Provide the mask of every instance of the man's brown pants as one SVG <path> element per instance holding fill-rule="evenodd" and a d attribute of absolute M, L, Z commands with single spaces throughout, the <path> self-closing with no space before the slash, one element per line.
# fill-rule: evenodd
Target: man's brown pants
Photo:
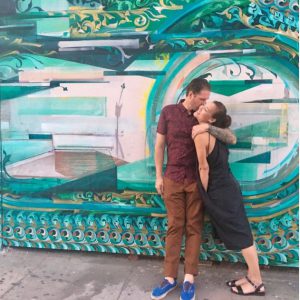
<path fill-rule="evenodd" d="M 198 275 L 198 268 L 203 220 L 203 205 L 198 190 L 196 182 L 187 182 L 185 179 L 184 183 L 178 183 L 164 177 L 164 186 L 163 197 L 167 211 L 168 227 L 166 239 L 166 252 L 164 264 L 164 273 L 165 277 L 177 278 L 183 234 L 185 234 L 185 256 L 184 270 L 185 274 L 189 274 Z"/>

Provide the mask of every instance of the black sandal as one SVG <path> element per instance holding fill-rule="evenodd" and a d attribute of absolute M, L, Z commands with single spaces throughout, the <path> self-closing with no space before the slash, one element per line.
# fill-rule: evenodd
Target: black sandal
<path fill-rule="evenodd" d="M 248 293 L 244 293 L 244 292 L 241 286 L 236 286 L 237 290 L 237 292 L 235 291 L 231 288 L 231 292 L 238 295 L 248 296 L 252 295 L 257 296 L 265 296 L 265 290 L 261 291 L 261 288 L 264 287 L 264 284 L 262 283 L 259 285 L 258 286 L 251 281 L 248 277 L 249 276 L 245 276 L 246 280 L 256 289 L 252 292 Z"/>
<path fill-rule="evenodd" d="M 236 282 L 246 277 L 243 277 L 243 278 L 232 280 L 226 282 L 226 285 L 229 287 L 237 287 Z"/>

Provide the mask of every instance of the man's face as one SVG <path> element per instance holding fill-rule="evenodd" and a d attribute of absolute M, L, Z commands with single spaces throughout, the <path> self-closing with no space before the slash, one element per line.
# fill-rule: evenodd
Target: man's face
<path fill-rule="evenodd" d="M 192 94 L 192 100 L 193 110 L 197 111 L 200 106 L 205 105 L 206 101 L 208 100 L 210 95 L 210 91 L 208 90 L 201 90 L 199 93 L 195 94 L 191 92 Z"/>

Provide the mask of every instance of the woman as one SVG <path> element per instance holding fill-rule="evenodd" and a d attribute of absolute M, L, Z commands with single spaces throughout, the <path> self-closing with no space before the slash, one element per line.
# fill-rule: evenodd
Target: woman
<path fill-rule="evenodd" d="M 241 250 L 248 267 L 248 274 L 244 278 L 237 280 L 231 280 L 226 283 L 231 289 L 233 293 L 241 295 L 256 295 L 261 296 L 265 295 L 265 289 L 261 277 L 257 254 L 248 220 L 246 216 L 239 184 L 230 172 L 228 161 L 229 152 L 226 145 L 221 142 L 207 132 L 196 135 L 194 138 L 199 164 L 199 188 L 204 204 L 219 237 L 224 243 L 228 250 Z M 194 114 L 199 123 L 207 123 L 220 128 L 228 128 L 231 124 L 231 118 L 227 113 L 225 106 L 220 102 L 214 101 L 200 107 Z"/>

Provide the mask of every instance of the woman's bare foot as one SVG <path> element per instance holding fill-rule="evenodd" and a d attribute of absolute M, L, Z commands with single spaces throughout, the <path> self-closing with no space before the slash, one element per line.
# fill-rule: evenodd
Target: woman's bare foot
<path fill-rule="evenodd" d="M 240 286 L 241 287 L 244 294 L 247 294 L 255 292 L 257 289 L 262 283 L 260 280 L 260 282 L 255 280 L 250 279 L 251 283 L 245 278 L 242 279 L 236 282 L 236 286 Z M 236 287 L 232 287 L 232 291 L 236 293 L 238 293 L 238 288 Z M 264 292 L 265 290 L 264 286 L 260 286 L 262 287 L 258 290 L 261 292 Z"/>

